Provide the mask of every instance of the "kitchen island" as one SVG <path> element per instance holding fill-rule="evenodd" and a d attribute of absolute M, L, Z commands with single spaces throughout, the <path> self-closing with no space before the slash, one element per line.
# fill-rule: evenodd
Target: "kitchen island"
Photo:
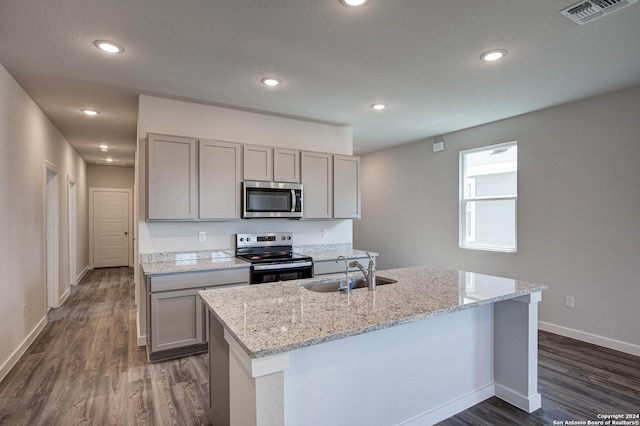
<path fill-rule="evenodd" d="M 546 286 L 522 281 L 467 272 L 442 270 L 425 266 L 379 271 L 378 275 L 393 279 L 398 283 L 380 286 L 373 292 L 365 288 L 346 293 L 315 293 L 301 286 L 317 279 L 283 282 L 238 288 L 207 290 L 199 292 L 209 311 L 210 334 L 209 339 L 211 401 L 214 424 L 270 425 L 429 424 L 439 421 L 495 395 L 530 413 L 540 407 L 540 396 L 537 391 L 537 305 Z"/>

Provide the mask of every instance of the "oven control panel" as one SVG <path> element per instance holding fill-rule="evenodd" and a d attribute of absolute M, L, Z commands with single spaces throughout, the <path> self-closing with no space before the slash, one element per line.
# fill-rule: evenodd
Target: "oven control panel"
<path fill-rule="evenodd" d="M 236 247 L 264 247 L 276 245 L 293 246 L 293 234 L 289 232 L 279 232 L 277 233 L 245 234 L 236 234 Z"/>

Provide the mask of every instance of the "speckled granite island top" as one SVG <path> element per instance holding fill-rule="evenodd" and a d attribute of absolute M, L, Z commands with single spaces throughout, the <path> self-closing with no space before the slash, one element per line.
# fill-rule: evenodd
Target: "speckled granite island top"
<path fill-rule="evenodd" d="M 377 271 L 379 276 L 395 279 L 397 283 L 378 286 L 375 292 L 365 288 L 355 289 L 349 294 L 340 292 L 318 293 L 302 288 L 304 284 L 340 277 L 341 275 L 232 288 L 224 288 L 200 291 L 199 294 L 214 316 L 237 341 L 251 358 L 259 358 L 419 320 L 469 308 L 525 295 L 546 289 L 545 285 L 474 273 L 443 270 L 425 266 Z"/>

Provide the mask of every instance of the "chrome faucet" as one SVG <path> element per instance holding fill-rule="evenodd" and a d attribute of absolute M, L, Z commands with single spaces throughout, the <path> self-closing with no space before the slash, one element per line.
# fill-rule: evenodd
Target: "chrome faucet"
<path fill-rule="evenodd" d="M 352 261 L 348 266 L 352 268 L 357 267 L 363 274 L 365 278 L 366 283 L 369 290 L 375 290 L 376 284 L 376 273 L 375 262 L 372 256 L 367 251 L 366 254 L 369 258 L 368 269 L 365 269 L 364 266 L 357 261 Z"/>
<path fill-rule="evenodd" d="M 339 255 L 336 259 L 336 263 L 338 263 L 342 259 L 345 263 L 345 282 L 344 287 L 341 282 L 339 289 L 340 290 L 345 290 L 345 288 L 348 292 L 351 290 L 349 285 L 349 281 L 348 268 L 349 268 L 347 260 L 343 255 Z"/>

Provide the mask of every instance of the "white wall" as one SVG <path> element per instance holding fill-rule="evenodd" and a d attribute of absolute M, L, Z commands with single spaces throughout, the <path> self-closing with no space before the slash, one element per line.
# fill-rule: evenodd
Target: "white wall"
<path fill-rule="evenodd" d="M 113 166 L 89 164 L 87 167 L 87 186 L 90 188 L 107 188 L 130 189 L 134 189 L 134 168 L 132 167 Z"/>
<path fill-rule="evenodd" d="M 220 222 L 146 223 L 145 216 L 145 140 L 147 133 L 157 133 L 251 144 L 292 148 L 303 150 L 349 155 L 353 152 L 351 128 L 334 126 L 217 107 L 141 95 L 139 99 L 136 164 L 136 222 L 137 228 L 134 232 L 138 246 L 135 254 L 136 264 L 140 253 L 235 248 L 235 234 L 265 231 L 293 231 L 296 245 L 342 243 L 352 243 L 352 220 L 314 221 L 299 221 L 284 219 L 254 220 L 244 220 L 232 222 Z M 142 286 L 138 286 L 139 306 L 139 336 L 145 335 L 146 310 Z M 198 231 L 207 231 L 207 242 L 198 242 Z M 322 229 L 328 229 L 328 237 L 322 238 Z M 137 283 L 141 282 L 139 270 L 136 274 Z"/>
<path fill-rule="evenodd" d="M 362 221 L 354 221 L 354 245 L 381 253 L 378 266 L 385 268 L 424 264 L 506 276 L 549 284 L 540 306 L 540 324 L 549 330 L 640 355 L 640 308 L 640 119 L 640 86 L 445 135 L 446 151 L 439 153 L 432 153 L 432 139 L 366 155 L 362 162 Z M 512 254 L 467 250 L 458 248 L 458 151 L 517 139 L 519 155 L 518 253 Z M 575 296 L 575 309 L 565 308 L 565 296 Z"/>
<path fill-rule="evenodd" d="M 44 161 L 51 163 L 59 173 L 59 296 L 64 299 L 69 293 L 70 285 L 80 276 L 88 265 L 86 164 L 39 108 L 1 64 L 0 66 L 0 269 L 2 273 L 0 280 L 0 379 L 4 376 L 46 323 L 47 301 L 45 274 L 45 223 L 44 219 L 45 179 Z M 75 181 L 77 193 L 77 219 L 76 240 L 77 252 L 75 278 L 69 270 L 68 211 L 67 184 L 68 177 Z M 26 314 L 23 318 L 23 305 L 26 305 Z"/>

